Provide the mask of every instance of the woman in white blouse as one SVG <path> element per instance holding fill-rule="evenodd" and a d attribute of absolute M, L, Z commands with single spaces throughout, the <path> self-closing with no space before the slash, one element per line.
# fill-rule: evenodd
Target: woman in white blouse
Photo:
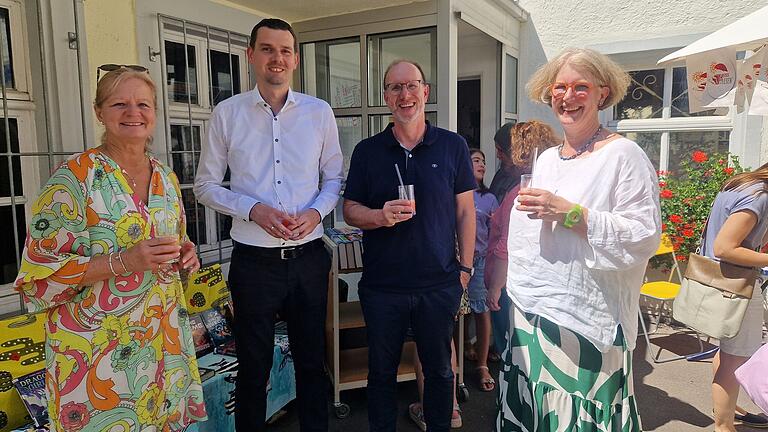
<path fill-rule="evenodd" d="M 647 262 L 657 248 L 661 230 L 658 183 L 654 168 L 639 145 L 599 125 L 598 113 L 623 99 L 630 79 L 619 66 L 602 54 L 586 49 L 568 49 L 540 68 L 527 84 L 530 98 L 549 105 L 564 131 L 562 144 L 544 151 L 535 163 L 532 185 L 520 191 L 509 221 L 507 291 L 514 304 L 510 312 L 510 338 L 500 376 L 501 408 L 496 427 L 500 431 L 525 430 L 642 430 L 632 387 L 632 352 L 636 340 L 639 291 Z"/>

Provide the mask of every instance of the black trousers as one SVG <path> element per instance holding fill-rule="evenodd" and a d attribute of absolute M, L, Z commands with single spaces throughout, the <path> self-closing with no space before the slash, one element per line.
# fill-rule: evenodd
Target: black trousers
<path fill-rule="evenodd" d="M 359 295 L 366 324 L 369 350 L 368 405 L 369 431 L 374 432 L 395 432 L 397 419 L 397 372 L 407 331 L 412 328 L 424 375 L 423 409 L 428 431 L 449 432 L 453 403 L 453 372 L 451 364 L 451 342 L 454 326 L 454 318 L 458 310 L 463 289 L 458 282 L 454 284 L 426 292 L 413 294 L 386 292 L 369 289 L 360 289 Z"/>
<path fill-rule="evenodd" d="M 320 245 L 293 259 L 283 260 L 278 257 L 266 257 L 256 248 L 235 242 L 229 273 L 229 284 L 234 305 L 234 319 L 233 328 L 239 365 L 235 393 L 235 424 L 238 432 L 265 431 L 266 401 L 266 387 L 272 365 L 273 355 L 275 318 L 277 313 L 287 322 L 290 347 L 295 367 L 297 402 L 301 431 L 328 431 L 328 383 L 324 367 L 325 353 L 325 323 L 330 257 L 325 248 Z"/>

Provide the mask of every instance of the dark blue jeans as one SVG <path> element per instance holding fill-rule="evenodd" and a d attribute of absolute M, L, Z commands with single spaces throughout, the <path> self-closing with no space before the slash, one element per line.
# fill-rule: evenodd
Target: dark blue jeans
<path fill-rule="evenodd" d="M 325 324 L 330 257 L 324 247 L 316 248 L 295 259 L 285 260 L 263 257 L 252 247 L 235 242 L 229 274 L 229 285 L 234 306 L 233 331 L 236 343 L 239 366 L 235 392 L 235 422 L 237 431 L 265 431 L 266 403 L 266 387 L 272 365 L 273 356 L 275 315 L 279 314 L 287 323 L 290 347 L 295 369 L 298 414 L 301 431 L 328 431 L 328 381 L 325 371 Z"/>
<path fill-rule="evenodd" d="M 458 282 L 454 285 L 415 294 L 394 293 L 362 288 L 359 294 L 366 324 L 369 353 L 368 395 L 369 427 L 371 432 L 395 432 L 397 418 L 396 379 L 406 333 L 410 326 L 413 332 L 424 374 L 424 391 L 423 408 L 428 431 L 449 431 L 453 405 L 453 371 L 451 365 L 451 341 L 454 325 L 454 318 L 459 306 L 462 290 Z"/>

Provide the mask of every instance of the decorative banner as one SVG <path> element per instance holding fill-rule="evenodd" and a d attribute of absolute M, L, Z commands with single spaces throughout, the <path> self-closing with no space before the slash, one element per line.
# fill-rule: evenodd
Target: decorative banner
<path fill-rule="evenodd" d="M 768 115 L 768 50 L 765 46 L 748 59 L 748 64 L 751 64 L 755 75 L 753 81 L 751 82 L 752 90 L 749 94 L 749 115 Z"/>
<path fill-rule="evenodd" d="M 688 77 L 689 111 L 693 113 L 716 107 L 727 107 L 735 104 L 737 87 L 736 70 L 736 52 L 734 48 L 728 47 L 709 51 L 704 53 L 688 56 L 686 62 Z"/>

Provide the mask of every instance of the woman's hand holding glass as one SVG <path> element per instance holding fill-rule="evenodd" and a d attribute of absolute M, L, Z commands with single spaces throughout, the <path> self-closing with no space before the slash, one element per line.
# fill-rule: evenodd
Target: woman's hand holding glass
<path fill-rule="evenodd" d="M 525 188 L 520 190 L 518 197 L 518 203 L 516 207 L 518 211 L 529 213 L 529 218 L 536 219 L 541 219 L 546 221 L 563 222 L 566 214 L 575 205 L 561 197 L 554 194 L 546 190 L 534 188 Z"/>
<path fill-rule="evenodd" d="M 163 236 L 144 240 L 139 242 L 122 253 L 123 261 L 128 272 L 133 272 L 156 271 L 163 265 L 173 260 L 178 260 L 182 250 L 177 237 L 169 236 Z M 194 252 L 194 244 L 192 249 Z"/>
<path fill-rule="evenodd" d="M 181 252 L 180 263 L 177 264 L 177 270 L 192 273 L 196 272 L 200 267 L 200 263 L 195 249 L 195 245 L 193 242 L 186 240 L 181 246 Z"/>

